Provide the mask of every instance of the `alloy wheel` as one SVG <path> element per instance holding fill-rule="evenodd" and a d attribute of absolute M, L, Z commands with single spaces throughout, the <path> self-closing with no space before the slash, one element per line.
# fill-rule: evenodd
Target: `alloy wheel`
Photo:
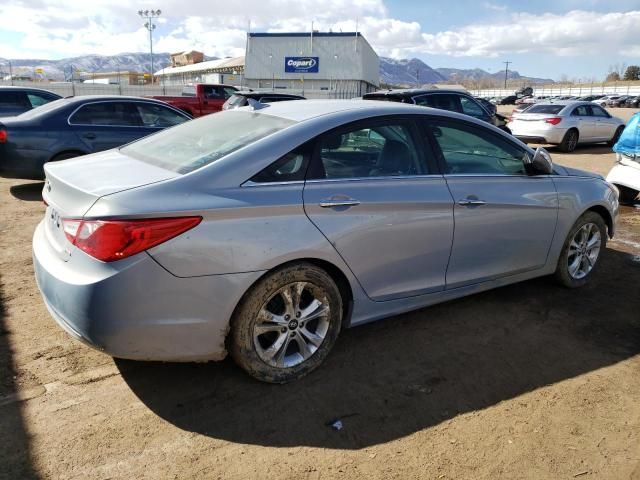
<path fill-rule="evenodd" d="M 253 343 L 259 358 L 269 366 L 280 368 L 289 368 L 300 364 L 312 356 L 324 341 L 330 326 L 330 309 L 327 294 L 323 289 L 309 282 L 296 282 L 284 286 L 268 299 L 259 312 L 253 327 Z"/>
<path fill-rule="evenodd" d="M 586 223 L 576 232 L 569 245 L 569 250 L 567 258 L 568 266 L 568 271 L 572 278 L 578 280 L 587 276 L 591 271 L 597 262 L 601 248 L 602 242 L 600 230 L 596 224 L 592 223 Z"/>

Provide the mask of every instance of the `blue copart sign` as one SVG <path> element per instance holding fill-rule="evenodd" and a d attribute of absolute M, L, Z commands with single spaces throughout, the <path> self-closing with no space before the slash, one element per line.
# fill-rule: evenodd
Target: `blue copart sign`
<path fill-rule="evenodd" d="M 285 57 L 285 73 L 318 73 L 319 69 L 319 57 Z"/>

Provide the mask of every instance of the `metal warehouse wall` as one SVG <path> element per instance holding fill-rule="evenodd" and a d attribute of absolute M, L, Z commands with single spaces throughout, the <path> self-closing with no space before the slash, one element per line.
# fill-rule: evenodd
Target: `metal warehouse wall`
<path fill-rule="evenodd" d="M 361 35 L 349 34 L 314 33 L 312 43 L 310 34 L 277 35 L 271 34 L 249 34 L 245 63 L 245 79 L 269 80 L 273 78 L 284 80 L 296 80 L 302 77 L 302 73 L 285 73 L 285 57 L 319 57 L 319 73 L 304 73 L 305 81 L 320 80 L 362 80 L 379 86 L 379 58 L 368 43 Z"/>

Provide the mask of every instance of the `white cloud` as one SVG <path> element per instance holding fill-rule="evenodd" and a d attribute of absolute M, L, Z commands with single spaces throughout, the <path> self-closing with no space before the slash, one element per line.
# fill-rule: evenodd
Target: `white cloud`
<path fill-rule="evenodd" d="M 480 4 L 483 8 L 496 11 L 496 21 L 492 23 L 472 24 L 440 32 L 425 32 L 419 22 L 394 19 L 382 0 L 244 0 L 241 5 L 236 2 L 211 2 L 207 0 L 141 0 L 133 7 L 106 0 L 21 0 L 3 6 L 0 34 L 16 38 L 16 44 L 3 41 L 0 45 L 0 56 L 41 58 L 79 55 L 89 53 L 110 54 L 148 50 L 148 34 L 136 12 L 138 8 L 160 8 L 163 12 L 158 28 L 154 34 L 154 51 L 176 51 L 195 48 L 214 56 L 240 55 L 244 52 L 247 24 L 251 20 L 253 31 L 309 31 L 313 20 L 316 30 L 353 31 L 358 18 L 358 28 L 380 55 L 403 57 L 419 54 L 431 54 L 457 56 L 494 57 L 512 53 L 535 52 L 540 55 L 601 55 L 613 58 L 622 55 L 637 55 L 640 42 L 640 11 L 604 13 L 574 10 L 563 15 L 549 14 L 508 13 L 502 4 L 489 1 Z"/>

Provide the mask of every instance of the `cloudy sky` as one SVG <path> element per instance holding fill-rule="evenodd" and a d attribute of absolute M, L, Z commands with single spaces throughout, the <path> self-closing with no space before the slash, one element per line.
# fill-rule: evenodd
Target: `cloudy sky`
<path fill-rule="evenodd" d="M 309 31 L 312 20 L 316 30 L 354 31 L 357 18 L 359 28 L 379 54 L 398 58 L 419 57 L 432 67 L 481 68 L 494 72 L 504 68 L 503 60 L 513 61 L 512 68 L 525 75 L 559 78 L 564 74 L 576 78 L 602 78 L 613 63 L 640 63 L 640 4 L 638 0 L 539 0 L 535 1 L 463 0 L 244 0 L 237 1 L 207 0 L 141 0 L 133 6 L 112 0 L 1 0 L 0 5 L 0 57 L 55 59 L 92 53 L 107 55 L 135 51 L 148 51 L 148 35 L 136 13 L 139 8 L 160 8 L 162 13 L 154 38 L 154 51 L 176 51 L 195 48 L 213 56 L 242 55 L 249 20 L 253 31 Z"/>

